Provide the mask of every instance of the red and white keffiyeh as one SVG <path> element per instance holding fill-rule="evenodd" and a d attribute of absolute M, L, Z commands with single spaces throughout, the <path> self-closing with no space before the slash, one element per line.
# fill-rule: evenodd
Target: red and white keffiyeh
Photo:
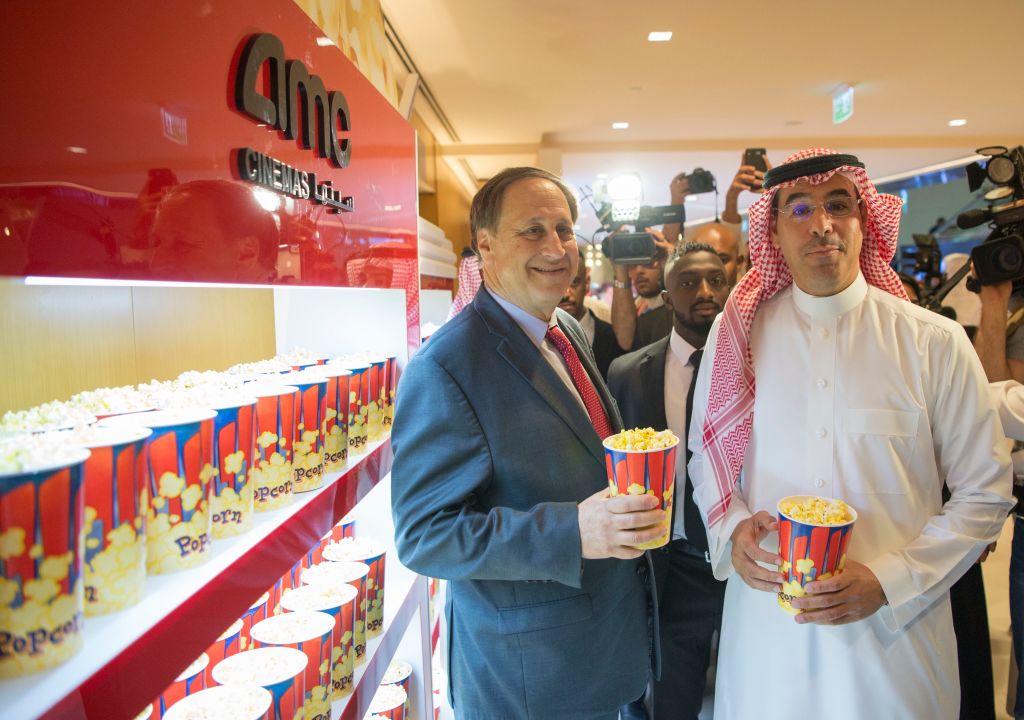
<path fill-rule="evenodd" d="M 752 430 L 755 389 L 755 379 L 749 341 L 752 324 L 759 305 L 792 283 L 792 275 L 780 250 L 769 241 L 773 202 L 777 192 L 801 182 L 817 185 L 827 181 L 839 171 L 854 183 L 866 208 L 867 219 L 860 256 L 860 269 L 867 282 L 898 297 L 907 298 L 899 277 L 889 265 L 897 248 L 902 200 L 896 196 L 878 193 L 862 167 L 843 166 L 821 173 L 794 179 L 769 188 L 749 209 L 749 249 L 751 268 L 733 290 L 724 308 L 717 337 L 703 435 L 703 448 L 714 473 L 718 498 L 708 510 L 708 527 L 718 524 L 726 514 L 743 461 Z M 791 155 L 784 164 L 838 153 L 826 148 L 813 148 Z"/>
<path fill-rule="evenodd" d="M 458 314 L 473 301 L 482 283 L 479 257 L 474 254 L 463 257 L 459 267 L 458 276 L 459 288 L 449 311 L 446 321 L 450 320 Z"/>

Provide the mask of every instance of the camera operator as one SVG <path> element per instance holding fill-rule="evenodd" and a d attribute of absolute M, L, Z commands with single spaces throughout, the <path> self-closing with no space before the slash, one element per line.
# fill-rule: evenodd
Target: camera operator
<path fill-rule="evenodd" d="M 1024 441 L 1024 386 L 1019 382 L 1024 375 L 1024 361 L 1007 357 L 1007 317 L 1014 284 L 1010 281 L 980 287 L 981 311 L 979 326 L 974 343 L 990 384 L 990 392 L 1006 434 L 1016 441 Z M 1014 494 L 1018 500 L 1013 512 L 1014 526 L 1010 565 L 1010 607 L 1014 654 L 1018 669 L 1024 662 L 1024 514 L 1021 499 L 1024 488 L 1018 484 L 1021 473 L 1015 466 Z M 1024 717 L 1024 673 L 1018 672 L 1014 716 L 1019 720 Z M 1018 336 L 1024 334 L 1018 331 L 1012 334 Z"/>

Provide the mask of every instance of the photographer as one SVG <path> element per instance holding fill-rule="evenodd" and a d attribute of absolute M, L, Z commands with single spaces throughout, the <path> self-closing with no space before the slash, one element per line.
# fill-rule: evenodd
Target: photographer
<path fill-rule="evenodd" d="M 1014 283 L 1008 282 L 981 286 L 979 294 L 981 301 L 981 319 L 974 343 L 990 383 L 990 392 L 1006 434 L 1014 440 L 1024 441 L 1024 386 L 1019 382 L 1024 373 L 1024 361 L 1007 357 L 1007 316 Z M 1017 484 L 1020 473 L 1015 469 L 1014 493 L 1018 502 L 1014 510 L 1014 527 L 1010 566 L 1010 608 L 1014 655 L 1019 669 L 1024 661 L 1024 518 L 1021 501 L 1022 487 Z M 1024 717 L 1024 673 L 1018 672 L 1014 716 L 1019 720 Z M 1024 334 L 1019 332 L 1012 333 L 1014 337 Z"/>

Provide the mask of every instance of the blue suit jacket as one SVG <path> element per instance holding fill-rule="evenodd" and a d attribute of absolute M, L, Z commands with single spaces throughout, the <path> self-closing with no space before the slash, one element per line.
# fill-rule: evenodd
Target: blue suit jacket
<path fill-rule="evenodd" d="M 448 579 L 449 679 L 455 714 L 461 718 L 568 718 L 613 711 L 643 694 L 651 669 L 645 560 L 582 560 L 576 504 L 607 486 L 603 447 L 586 413 L 521 329 L 486 291 L 480 291 L 471 306 L 437 332 L 408 365 L 402 377 L 393 430 L 392 499 L 399 559 L 417 573 Z M 597 388 L 616 431 L 622 424 L 577 322 L 558 309 L 557 318 Z"/>

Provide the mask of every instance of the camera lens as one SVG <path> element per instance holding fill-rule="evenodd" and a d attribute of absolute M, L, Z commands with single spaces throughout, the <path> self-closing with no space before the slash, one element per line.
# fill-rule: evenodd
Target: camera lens
<path fill-rule="evenodd" d="M 1008 275 L 1014 275 L 1020 273 L 1024 267 L 1024 255 L 1022 255 L 1020 248 L 1010 245 L 1004 245 L 996 250 L 992 259 L 994 265 L 1000 273 L 1005 273 Z"/>

